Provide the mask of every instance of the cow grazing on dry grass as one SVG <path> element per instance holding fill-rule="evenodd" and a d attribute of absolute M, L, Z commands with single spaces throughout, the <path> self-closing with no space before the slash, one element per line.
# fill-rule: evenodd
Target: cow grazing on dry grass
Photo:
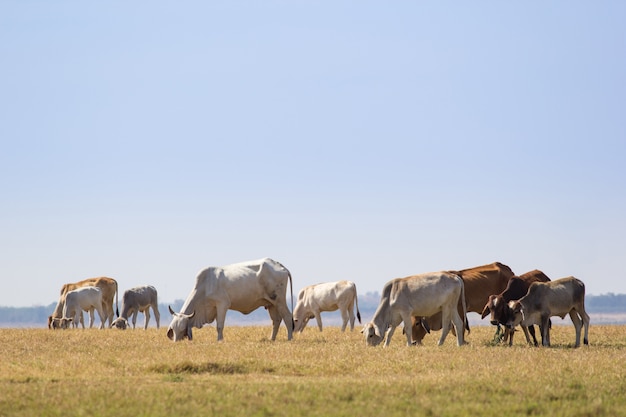
<path fill-rule="evenodd" d="M 118 285 L 116 279 L 105 277 L 99 277 L 95 278 L 90 278 L 74 283 L 64 284 L 61 289 L 58 303 L 52 315 L 48 317 L 48 328 L 53 329 L 57 329 L 62 318 L 66 295 L 70 291 L 87 286 L 94 286 L 99 288 L 102 293 L 102 309 L 109 324 L 113 322 L 114 318 L 114 311 L 119 317 L 118 302 Z M 115 297 L 115 311 L 113 308 L 113 303 Z"/>
<path fill-rule="evenodd" d="M 160 327 L 160 315 L 158 307 L 158 296 L 157 291 L 154 286 L 145 285 L 139 286 L 126 290 L 123 295 L 122 306 L 122 311 L 120 316 L 109 326 L 124 330 L 129 326 L 128 319 L 132 314 L 132 326 L 135 330 L 138 313 L 141 312 L 145 315 L 144 329 L 147 329 L 150 318 L 150 308 L 152 308 L 155 318 L 157 329 Z"/>
<path fill-rule="evenodd" d="M 379 344 L 385 339 L 385 346 L 388 346 L 395 329 L 403 321 L 406 329 L 410 328 L 412 316 L 427 317 L 442 312 L 442 333 L 438 344 L 442 346 L 450 329 L 450 323 L 452 322 L 457 334 L 457 344 L 460 346 L 464 344 L 464 328 L 466 317 L 465 297 L 463 280 L 457 275 L 447 272 L 436 272 L 422 274 L 391 280 L 385 284 L 379 305 L 370 323 L 366 324 L 363 331 L 367 345 L 374 346 Z M 412 344 L 411 332 L 406 332 L 407 346 Z M 462 315 L 458 313 L 457 306 L 460 301 L 462 306 Z"/>
<path fill-rule="evenodd" d="M 516 301 L 511 301 L 509 305 L 513 312 L 512 318 L 508 321 L 507 325 L 510 329 L 519 324 L 526 326 L 538 324 L 542 327 L 542 346 L 550 346 L 550 330 L 549 319 L 553 316 L 559 316 L 563 319 L 568 313 L 576 329 L 575 347 L 580 347 L 581 330 L 584 324 L 585 331 L 584 336 L 584 344 L 588 345 L 588 331 L 590 319 L 585 310 L 584 302 L 585 296 L 585 284 L 580 280 L 573 277 L 568 277 L 549 282 L 535 282 L 529 287 L 528 294 Z"/>
<path fill-rule="evenodd" d="M 299 293 L 297 303 L 293 313 L 295 325 L 294 331 L 298 332 L 302 332 L 310 319 L 315 317 L 320 331 L 322 331 L 322 327 L 321 312 L 327 312 L 340 310 L 342 319 L 342 323 L 341 332 L 345 331 L 349 320 L 351 330 L 354 329 L 355 316 L 354 311 L 355 304 L 359 323 L 361 323 L 361 317 L 359 312 L 356 285 L 351 281 L 343 281 L 324 283 L 313 285 L 303 288 Z"/>
<path fill-rule="evenodd" d="M 104 328 L 105 317 L 103 312 L 102 303 L 102 293 L 99 287 L 88 286 L 86 287 L 81 287 L 67 293 L 65 299 L 63 311 L 63 316 L 60 321 L 60 328 L 66 329 L 73 323 L 75 328 L 80 323 L 83 329 L 85 328 L 83 318 L 82 311 L 89 311 L 90 319 L 90 323 L 89 327 L 92 328 L 94 323 L 94 310 L 97 311 L 101 321 L 100 329 Z"/>
<path fill-rule="evenodd" d="M 550 280 L 541 270 L 533 270 L 519 276 L 515 276 L 510 279 L 505 290 L 501 293 L 496 295 L 491 295 L 481 314 L 481 318 L 485 318 L 488 314 L 492 325 L 505 325 L 513 318 L 513 312 L 508 304 L 511 301 L 520 299 L 526 294 L 531 284 L 535 282 L 549 282 Z M 538 346 L 533 324 L 528 327 L 521 325 L 522 329 L 526 337 L 527 343 L 531 343 L 529 332 L 533 340 L 533 345 Z M 506 326 L 503 340 L 508 338 L 510 346 L 513 342 L 514 329 L 510 329 Z"/>
<path fill-rule="evenodd" d="M 481 314 L 485 304 L 488 300 L 489 296 L 493 294 L 498 294 L 505 289 L 510 278 L 514 276 L 513 272 L 508 266 L 498 262 L 457 271 L 448 271 L 451 273 L 460 276 L 464 282 L 465 296 L 465 300 L 467 308 L 467 312 L 474 312 Z M 431 330 L 438 330 L 442 329 L 442 323 L 441 314 L 439 313 L 431 317 L 413 317 L 411 327 L 412 331 L 412 340 L 419 345 L 428 332 L 427 327 Z M 460 315 L 461 313 L 462 305 L 459 302 L 458 309 Z"/>
<path fill-rule="evenodd" d="M 192 327 L 201 328 L 204 324 L 216 321 L 217 341 L 223 340 L 223 331 L 227 309 L 236 310 L 246 315 L 260 307 L 266 307 L 273 322 L 271 340 L 275 340 L 282 319 L 287 327 L 288 340 L 292 340 L 293 326 L 293 318 L 286 302 L 286 292 L 288 284 L 292 288 L 291 274 L 283 265 L 269 258 L 259 260 L 245 262 L 219 267 L 208 267 L 198 274 L 194 287 L 184 303 L 180 312 L 176 314 L 169 306 L 169 310 L 173 317 L 167 332 L 167 337 L 174 341 L 179 341 L 185 338 L 192 339 Z M 291 298 L 293 303 L 293 292 L 291 288 Z"/>

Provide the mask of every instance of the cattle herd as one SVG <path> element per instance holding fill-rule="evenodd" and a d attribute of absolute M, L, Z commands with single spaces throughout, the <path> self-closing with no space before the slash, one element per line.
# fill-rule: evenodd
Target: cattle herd
<path fill-rule="evenodd" d="M 384 285 L 380 302 L 371 320 L 362 330 L 367 345 L 389 344 L 396 328 L 402 323 L 408 345 L 419 344 L 431 330 L 442 330 L 438 345 L 443 344 L 450 329 L 454 332 L 459 346 L 463 345 L 465 333 L 470 331 L 467 319 L 467 312 L 476 312 L 483 318 L 489 316 L 492 324 L 504 329 L 499 339 L 512 345 L 515 328 L 520 325 L 529 344 L 538 345 L 533 325 L 539 325 L 542 346 L 550 346 L 551 316 L 563 317 L 569 314 L 576 331 L 575 347 L 580 347 L 581 331 L 584 325 L 584 344 L 588 344 L 589 317 L 584 308 L 585 287 L 583 282 L 573 276 L 552 281 L 541 271 L 535 270 L 516 276 L 507 265 L 495 263 L 462 270 L 425 273 L 391 280 Z M 292 339 L 294 332 L 302 332 L 310 319 L 315 318 L 320 332 L 322 328 L 321 312 L 341 310 L 343 332 L 350 323 L 350 329 L 354 330 L 355 318 L 361 322 L 355 283 L 350 281 L 328 282 L 305 287 L 299 292 L 294 309 L 292 274 L 280 263 L 266 257 L 265 259 L 203 269 L 197 276 L 193 288 L 179 312 L 169 309 L 172 319 L 167 331 L 167 337 L 174 341 L 193 338 L 192 329 L 216 321 L 217 341 L 222 340 L 226 314 L 229 309 L 247 314 L 261 307 L 266 308 L 273 323 L 272 340 L 276 338 L 281 322 L 286 325 L 288 341 Z M 121 315 L 118 308 L 118 284 L 113 278 L 99 277 L 63 285 L 56 308 L 48 320 L 49 329 L 65 329 L 84 325 L 83 310 L 90 313 L 90 328 L 94 323 L 94 311 L 98 312 L 102 329 L 106 325 L 124 330 L 129 326 L 129 317 L 135 329 L 138 312 L 144 313 L 146 330 L 152 308 L 158 329 L 160 324 L 156 289 L 152 286 L 138 286 L 123 293 Z M 287 288 L 291 292 L 292 310 L 287 305 Z"/>

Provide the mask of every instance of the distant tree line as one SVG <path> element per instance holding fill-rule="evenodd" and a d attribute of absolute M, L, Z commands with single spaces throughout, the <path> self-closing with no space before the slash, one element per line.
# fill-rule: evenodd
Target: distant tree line
<path fill-rule="evenodd" d="M 0 307 L 0 327 L 45 327 L 47 323 L 47 318 L 54 310 L 57 302 L 44 306 L 20 307 Z M 586 308 L 589 314 L 599 313 L 612 314 L 626 313 L 626 294 L 616 294 L 611 293 L 603 295 L 586 295 Z M 263 309 L 258 309 L 247 316 L 230 310 L 227 316 L 228 322 L 235 324 L 246 324 L 267 323 L 269 319 L 268 313 Z M 359 308 L 363 317 L 371 317 L 374 313 L 381 297 L 376 291 L 358 295 Z M 170 322 L 169 304 L 176 312 L 181 310 L 184 300 L 176 300 L 171 303 L 159 303 L 159 310 L 161 314 L 161 326 L 165 325 Z M 144 317 L 140 313 L 136 324 L 142 328 Z M 95 316 L 96 326 L 100 323 L 96 312 Z M 149 325 L 154 326 L 154 318 L 152 317 Z M 84 314 L 85 319 L 88 320 L 88 315 Z"/>

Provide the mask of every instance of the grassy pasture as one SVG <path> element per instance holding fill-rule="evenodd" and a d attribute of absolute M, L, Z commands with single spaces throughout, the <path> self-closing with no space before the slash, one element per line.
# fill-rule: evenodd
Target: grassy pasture
<path fill-rule="evenodd" d="M 312 325 L 288 343 L 283 326 L 276 342 L 268 341 L 270 325 L 261 327 L 226 327 L 224 342 L 217 343 L 214 327 L 196 329 L 193 342 L 172 343 L 165 336 L 165 330 L 96 330 L 0 329 L 0 416 L 296 416 L 603 416 L 626 415 L 626 326 L 590 326 L 590 347 L 573 348 L 574 326 L 554 326 L 552 332 L 553 348 L 533 348 L 522 344 L 524 337 L 518 332 L 514 347 L 491 345 L 494 328 L 488 326 L 474 327 L 468 337 L 469 345 L 458 348 L 450 336 L 443 347 L 436 347 L 437 334 L 428 336 L 421 347 L 406 347 L 403 335 L 397 331 L 389 348 L 367 348 L 359 331 L 341 333 L 337 327 L 327 327 L 322 334 Z"/>

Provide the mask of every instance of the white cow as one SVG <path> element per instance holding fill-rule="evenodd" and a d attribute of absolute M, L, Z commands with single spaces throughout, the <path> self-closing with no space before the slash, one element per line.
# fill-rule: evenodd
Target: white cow
<path fill-rule="evenodd" d="M 450 324 L 452 320 L 457 336 L 457 344 L 460 346 L 464 344 L 464 327 L 467 309 L 465 301 L 464 281 L 457 275 L 447 272 L 436 272 L 422 274 L 391 280 L 385 284 L 379 305 L 370 323 L 366 325 L 362 331 L 365 335 L 366 344 L 373 346 L 380 344 L 386 334 L 385 346 L 388 346 L 396 327 L 404 321 L 404 329 L 411 329 L 411 316 L 428 317 L 442 311 L 442 333 L 438 344 L 442 346 L 450 329 Z M 411 347 L 412 341 L 411 331 L 406 331 L 407 345 Z M 463 320 L 460 316 L 457 307 L 461 296 Z"/>
<path fill-rule="evenodd" d="M 302 332 L 310 319 L 315 317 L 320 331 L 322 331 L 321 311 L 333 311 L 340 310 L 343 321 L 341 331 L 345 331 L 349 319 L 351 331 L 353 330 L 355 321 L 354 308 L 356 303 L 357 318 L 361 324 L 361 318 L 358 305 L 356 286 L 353 281 L 343 281 L 322 283 L 305 287 L 299 292 L 298 299 L 293 313 L 295 325 L 294 331 L 298 332 Z"/>
<path fill-rule="evenodd" d="M 88 311 L 90 316 L 90 328 L 92 328 L 94 323 L 94 310 L 97 311 L 101 321 L 100 329 L 104 328 L 105 315 L 103 310 L 102 299 L 102 292 L 99 287 L 88 286 L 78 288 L 67 293 L 65 297 L 65 304 L 63 308 L 63 316 L 61 320 L 61 328 L 67 328 L 73 322 L 75 327 L 77 326 L 76 322 L 80 321 L 83 328 L 85 327 L 82 316 L 82 311 Z"/>
<path fill-rule="evenodd" d="M 158 298 L 157 291 L 154 286 L 145 285 L 132 288 L 125 291 L 123 295 L 122 310 L 120 317 L 115 320 L 110 326 L 123 330 L 129 327 L 128 319 L 132 314 L 132 327 L 135 328 L 138 314 L 140 312 L 144 313 L 145 318 L 144 329 L 147 329 L 150 316 L 150 307 L 154 311 L 157 330 L 160 326 L 160 314 L 158 308 Z"/>
<path fill-rule="evenodd" d="M 187 338 L 192 339 L 192 327 L 201 328 L 204 324 L 216 321 L 217 341 L 223 340 L 223 331 L 227 309 L 236 310 L 246 315 L 260 307 L 266 307 L 273 322 L 273 329 L 271 340 L 275 340 L 281 321 L 285 322 L 288 334 L 288 340 L 292 340 L 293 318 L 286 302 L 287 284 L 291 286 L 291 298 L 293 303 L 292 281 L 290 272 L 280 263 L 268 258 L 240 263 L 219 267 L 208 267 L 198 274 L 194 287 L 182 307 L 180 313 L 175 313 L 170 306 L 169 310 L 173 317 L 166 336 L 175 342 Z"/>

